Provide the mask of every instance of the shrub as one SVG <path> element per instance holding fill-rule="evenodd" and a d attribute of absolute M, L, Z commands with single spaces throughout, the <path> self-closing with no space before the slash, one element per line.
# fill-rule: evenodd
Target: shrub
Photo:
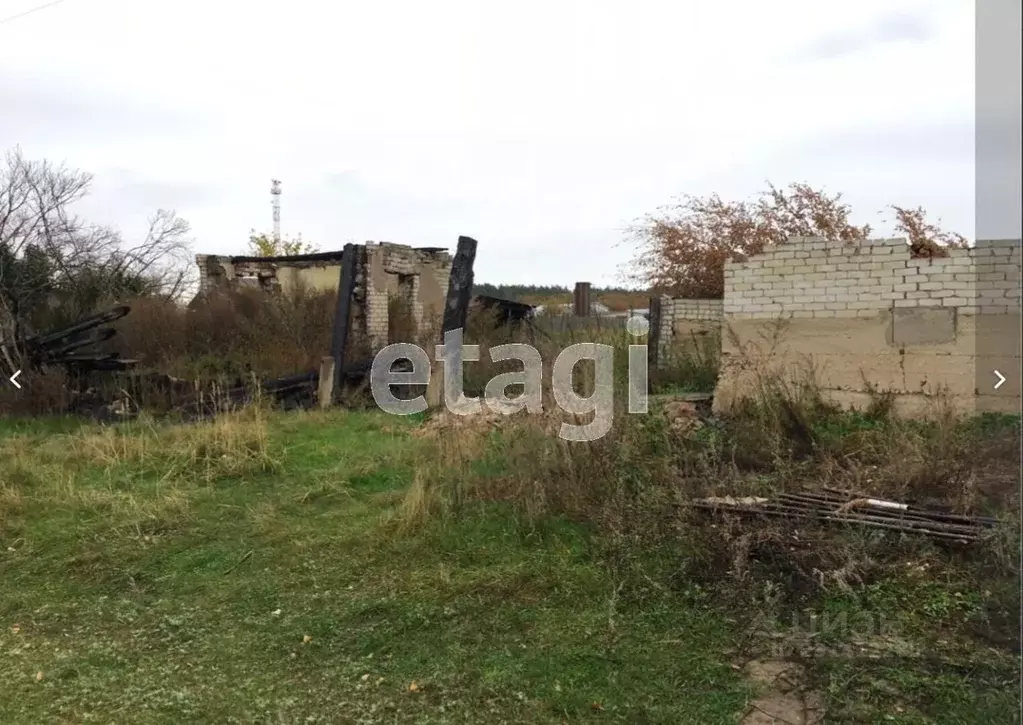
<path fill-rule="evenodd" d="M 820 237 L 839 244 L 867 239 L 871 231 L 869 225 L 857 226 L 851 222 L 852 210 L 839 194 L 830 195 L 806 184 L 796 183 L 782 189 L 771 184 L 752 201 L 725 201 L 715 194 L 708 197 L 684 196 L 676 203 L 648 216 L 631 228 L 630 237 L 637 247 L 637 253 L 630 265 L 631 278 L 664 294 L 692 298 L 722 298 L 724 293 L 724 265 L 726 261 L 742 261 L 792 237 Z M 946 232 L 927 220 L 924 209 L 891 206 L 887 209 L 895 214 L 894 230 L 907 236 L 911 254 L 918 257 L 946 256 L 946 248 L 965 246 L 966 240 L 960 235 Z"/>

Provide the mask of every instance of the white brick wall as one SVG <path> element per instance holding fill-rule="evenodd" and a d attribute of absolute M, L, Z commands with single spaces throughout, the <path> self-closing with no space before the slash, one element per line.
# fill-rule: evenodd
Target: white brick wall
<path fill-rule="evenodd" d="M 671 345 L 674 339 L 676 324 L 681 321 L 697 323 L 706 323 L 708 327 L 718 325 L 723 317 L 724 301 L 713 299 L 689 299 L 661 297 L 661 314 L 659 332 L 659 348 L 663 349 Z"/>
<path fill-rule="evenodd" d="M 387 344 L 389 320 L 387 289 L 376 289 L 370 272 L 375 257 L 380 257 L 385 275 L 414 275 L 411 304 L 417 323 L 421 325 L 426 312 L 419 294 L 421 284 L 419 277 L 423 274 L 433 274 L 443 293 L 446 294 L 452 261 L 450 254 L 427 252 L 400 244 L 367 242 L 365 248 L 365 260 L 362 266 L 362 283 L 366 287 L 361 297 L 365 300 L 364 329 L 374 350 Z"/>
<path fill-rule="evenodd" d="M 905 239 L 880 239 L 848 244 L 799 237 L 742 263 L 726 263 L 723 314 L 729 318 L 814 317 L 874 317 L 879 311 L 893 307 L 955 307 L 965 314 L 1005 314 L 1020 307 L 1021 240 L 979 241 L 974 249 L 951 250 L 948 258 L 912 259 Z"/>

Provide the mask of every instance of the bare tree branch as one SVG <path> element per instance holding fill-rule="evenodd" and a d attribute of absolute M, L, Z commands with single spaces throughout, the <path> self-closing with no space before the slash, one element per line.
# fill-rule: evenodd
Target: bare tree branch
<path fill-rule="evenodd" d="M 87 223 L 71 212 L 72 205 L 88 193 L 92 175 L 45 161 L 28 161 L 19 147 L 7 152 L 0 168 L 0 336 L 8 340 L 31 329 L 34 321 L 52 316 L 54 309 L 65 317 L 83 315 L 114 297 L 156 295 L 179 301 L 196 272 L 190 253 L 189 225 L 174 212 L 160 209 L 150 219 L 147 234 L 136 244 L 129 246 L 115 229 Z"/>

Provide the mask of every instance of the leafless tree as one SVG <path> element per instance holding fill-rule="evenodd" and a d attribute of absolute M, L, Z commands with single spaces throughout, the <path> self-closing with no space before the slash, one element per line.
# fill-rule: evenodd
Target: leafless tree
<path fill-rule="evenodd" d="M 74 204 L 88 194 L 92 175 L 51 162 L 28 160 L 19 147 L 7 152 L 0 170 L 0 334 L 8 340 L 31 329 L 41 310 L 60 310 L 65 317 L 85 314 L 112 295 L 157 295 L 180 299 L 188 287 L 194 271 L 189 252 L 189 225 L 172 211 L 159 210 L 151 217 L 147 234 L 136 244 L 127 244 L 116 230 L 86 222 L 71 211 Z"/>
<path fill-rule="evenodd" d="M 96 268 L 107 278 L 134 280 L 141 293 L 178 300 L 183 296 L 193 277 L 194 267 L 189 236 L 191 226 L 172 210 L 158 209 L 148 220 L 147 232 L 140 242 L 133 246 L 128 246 L 117 231 L 93 226 L 90 234 L 85 236 L 82 250 L 89 260 L 89 266 Z"/>

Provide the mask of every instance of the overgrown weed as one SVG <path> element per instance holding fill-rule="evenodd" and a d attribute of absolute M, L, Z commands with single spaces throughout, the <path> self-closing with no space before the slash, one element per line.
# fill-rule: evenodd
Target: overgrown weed
<path fill-rule="evenodd" d="M 908 536 L 778 519 L 760 520 L 727 516 L 712 517 L 688 505 L 696 498 L 715 495 L 745 496 L 824 487 L 861 492 L 884 498 L 945 506 L 957 512 L 1004 514 L 1016 505 L 1016 479 L 1004 475 L 1018 460 L 1020 430 L 1018 418 L 965 418 L 956 414 L 949 401 L 939 398 L 925 421 L 897 417 L 889 395 L 875 390 L 874 402 L 863 411 L 844 410 L 829 402 L 811 375 L 796 381 L 761 375 L 757 391 L 723 419 L 704 419 L 702 426 L 682 434 L 674 430 L 664 415 L 630 416 L 620 403 L 612 430 L 600 440 L 578 444 L 559 439 L 555 431 L 565 415 L 550 405 L 543 416 L 511 415 L 482 436 L 448 436 L 440 439 L 443 458 L 436 466 L 421 469 L 404 503 L 403 521 L 418 525 L 445 518 L 470 516 L 487 502 L 510 505 L 528 530 L 553 517 L 584 524 L 593 528 L 604 559 L 618 568 L 631 590 L 691 596 L 694 590 L 713 592 L 719 603 L 735 610 L 786 613 L 833 595 L 851 596 L 859 589 L 902 577 L 908 562 L 929 561 L 957 586 L 982 591 L 987 582 L 1015 576 L 1019 539 L 1010 522 L 972 549 L 951 547 Z M 985 477 L 1000 470 L 1004 478 L 984 484 Z"/>
<path fill-rule="evenodd" d="M 235 478 L 279 471 L 283 463 L 282 453 L 271 445 L 267 420 L 267 411 L 262 405 L 254 404 L 235 412 L 221 414 L 211 419 L 186 425 L 163 425 L 146 416 L 124 424 L 83 431 L 69 438 L 70 458 L 82 466 L 98 466 L 108 470 L 121 466 L 131 466 L 149 472 L 158 472 L 168 479 L 196 480 L 208 484 L 222 478 Z"/>

